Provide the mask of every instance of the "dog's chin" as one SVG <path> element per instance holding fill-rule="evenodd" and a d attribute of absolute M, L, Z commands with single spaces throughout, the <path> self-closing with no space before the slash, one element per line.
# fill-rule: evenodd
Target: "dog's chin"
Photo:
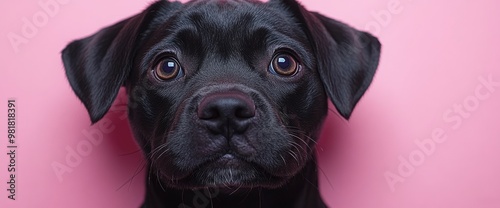
<path fill-rule="evenodd" d="M 226 191 L 231 192 L 240 189 L 261 187 L 262 188 L 276 188 L 281 186 L 286 183 L 288 177 L 281 177 L 275 176 L 265 171 L 257 165 L 238 158 L 230 154 L 227 154 L 219 158 L 205 163 L 194 170 L 186 177 L 175 181 L 169 180 L 164 181 L 168 185 L 175 188 L 186 189 L 213 188 L 217 188 L 222 191 Z"/>

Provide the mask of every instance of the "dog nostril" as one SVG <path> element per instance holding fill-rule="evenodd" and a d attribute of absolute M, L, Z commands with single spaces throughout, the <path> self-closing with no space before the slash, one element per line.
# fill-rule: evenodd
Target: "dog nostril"
<path fill-rule="evenodd" d="M 208 120 L 212 119 L 225 118 L 232 120 L 245 119 L 251 118 L 255 116 L 255 105 L 253 101 L 245 96 L 231 93 L 232 94 L 217 94 L 209 96 L 203 99 L 199 105 L 197 114 L 200 119 Z"/>
<path fill-rule="evenodd" d="M 238 118 L 251 118 L 255 116 L 255 107 L 254 105 L 250 107 L 241 107 L 237 108 L 235 112 L 235 116 Z"/>
<path fill-rule="evenodd" d="M 209 106 L 211 107 L 205 108 L 200 111 L 200 109 L 199 107 L 198 113 L 198 117 L 201 119 L 207 120 L 214 119 L 220 117 L 220 114 L 218 109 L 214 106 Z"/>
<path fill-rule="evenodd" d="M 216 134 L 224 135 L 228 139 L 232 137 L 233 133 L 238 132 L 240 133 L 245 131 L 250 124 L 249 119 L 255 117 L 256 109 L 254 102 L 250 97 L 242 93 L 234 92 L 229 92 L 227 93 L 215 93 L 207 96 L 199 103 L 197 111 L 197 116 L 210 131 Z"/>

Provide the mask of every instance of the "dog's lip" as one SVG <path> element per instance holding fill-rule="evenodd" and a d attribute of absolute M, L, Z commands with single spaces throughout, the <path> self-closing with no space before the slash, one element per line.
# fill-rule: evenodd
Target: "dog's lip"
<path fill-rule="evenodd" d="M 230 153 L 228 153 L 224 154 L 221 158 L 218 159 L 221 160 L 226 160 L 230 161 L 236 158 L 235 157 L 234 155 Z"/>
<path fill-rule="evenodd" d="M 210 170 L 214 171 L 221 170 L 244 170 L 253 169 L 257 168 L 258 165 L 252 162 L 248 161 L 243 158 L 242 158 L 236 154 L 230 153 L 225 153 L 220 156 L 213 159 L 209 160 L 198 166 L 197 171 L 201 170 L 206 171 L 207 169 Z"/>
<path fill-rule="evenodd" d="M 256 163 L 249 161 L 237 154 L 231 152 L 227 152 L 215 156 L 199 165 L 183 177 L 176 179 L 177 183 L 170 184 L 174 186 L 199 188 L 202 187 L 215 187 L 225 189 L 227 189 L 232 192 L 234 188 L 238 189 L 243 188 L 250 188 L 258 186 L 261 187 L 267 187 L 272 188 L 284 183 L 288 177 L 284 177 L 276 176 L 270 173 Z M 229 172 L 236 175 L 244 173 L 252 173 L 245 177 L 237 179 L 233 181 L 226 181 L 219 183 L 208 182 L 203 179 L 205 178 L 200 178 L 201 175 L 207 174 L 218 174 L 223 173 L 227 174 Z M 167 178 L 171 178 L 166 175 L 164 176 Z"/>
<path fill-rule="evenodd" d="M 211 163 L 220 167 L 229 168 L 237 167 L 241 165 L 243 164 L 241 163 L 246 163 L 246 162 L 240 159 L 231 153 L 227 153 L 218 158 L 213 161 L 208 162 Z"/>

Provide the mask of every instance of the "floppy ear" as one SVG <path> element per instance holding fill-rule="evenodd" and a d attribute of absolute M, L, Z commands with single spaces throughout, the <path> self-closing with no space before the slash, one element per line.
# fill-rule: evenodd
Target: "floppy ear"
<path fill-rule="evenodd" d="M 119 89 L 125 82 L 132 67 L 132 61 L 135 55 L 136 48 L 141 32 L 147 29 L 148 23 L 157 9 L 159 2 L 149 7 L 146 11 L 117 23 L 101 30 L 89 37 L 74 41 L 67 46 L 62 52 L 62 58 L 67 77 L 73 90 L 85 106 L 91 118 L 92 123 L 99 121 L 106 113 L 110 108 L 118 93 Z"/>
<path fill-rule="evenodd" d="M 316 55 L 318 71 L 323 83 L 326 92 L 338 111 L 344 118 L 348 119 L 357 103 L 370 85 L 379 62 L 381 45 L 377 38 L 368 33 L 357 30 L 345 24 L 314 12 L 309 12 L 294 0 L 274 0 L 291 11 L 296 18 L 303 24 L 308 33 L 309 39 L 313 45 L 314 51 Z"/>

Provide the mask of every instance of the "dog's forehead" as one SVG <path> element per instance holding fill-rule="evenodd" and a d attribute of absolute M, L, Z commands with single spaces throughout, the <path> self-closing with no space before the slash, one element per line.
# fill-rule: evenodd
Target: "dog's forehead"
<path fill-rule="evenodd" d="M 242 19 L 250 21 L 249 17 L 253 17 L 261 20 L 261 23 L 265 23 L 272 19 L 272 17 L 280 16 L 283 18 L 284 11 L 279 11 L 275 8 L 271 7 L 267 4 L 261 2 L 253 1 L 231 0 L 194 0 L 185 4 L 179 8 L 179 12 L 177 12 L 177 16 L 181 18 L 186 18 L 192 20 L 198 20 L 198 18 L 202 18 L 205 23 L 211 24 L 215 23 L 220 26 L 231 26 L 240 23 Z"/>
<path fill-rule="evenodd" d="M 190 46 L 195 45 L 199 47 L 214 46 L 228 46 L 231 50 L 235 48 L 242 47 L 241 43 L 247 43 L 252 40 L 256 44 L 260 44 L 265 41 L 269 42 L 269 38 L 279 39 L 285 41 L 284 39 L 295 40 L 299 42 L 305 42 L 306 36 L 304 32 L 292 15 L 283 8 L 258 1 L 232 0 L 194 0 L 179 7 L 174 11 L 169 11 L 168 19 L 162 21 L 156 29 L 162 32 L 156 34 L 163 37 L 156 38 L 162 40 L 162 42 L 176 42 L 177 44 L 184 44 L 189 43 Z M 184 48 L 182 45 L 178 48 Z"/>
<path fill-rule="evenodd" d="M 288 32 L 290 36 L 295 32 L 301 32 L 297 26 L 296 22 L 288 12 L 283 8 L 278 8 L 265 3 L 255 1 L 233 0 L 213 0 L 209 1 L 203 0 L 195 0 L 183 6 L 177 14 L 177 19 L 179 23 L 191 25 L 204 32 L 210 32 L 215 33 L 219 36 L 225 34 L 248 33 L 250 29 L 261 28 L 269 28 L 277 31 Z"/>

